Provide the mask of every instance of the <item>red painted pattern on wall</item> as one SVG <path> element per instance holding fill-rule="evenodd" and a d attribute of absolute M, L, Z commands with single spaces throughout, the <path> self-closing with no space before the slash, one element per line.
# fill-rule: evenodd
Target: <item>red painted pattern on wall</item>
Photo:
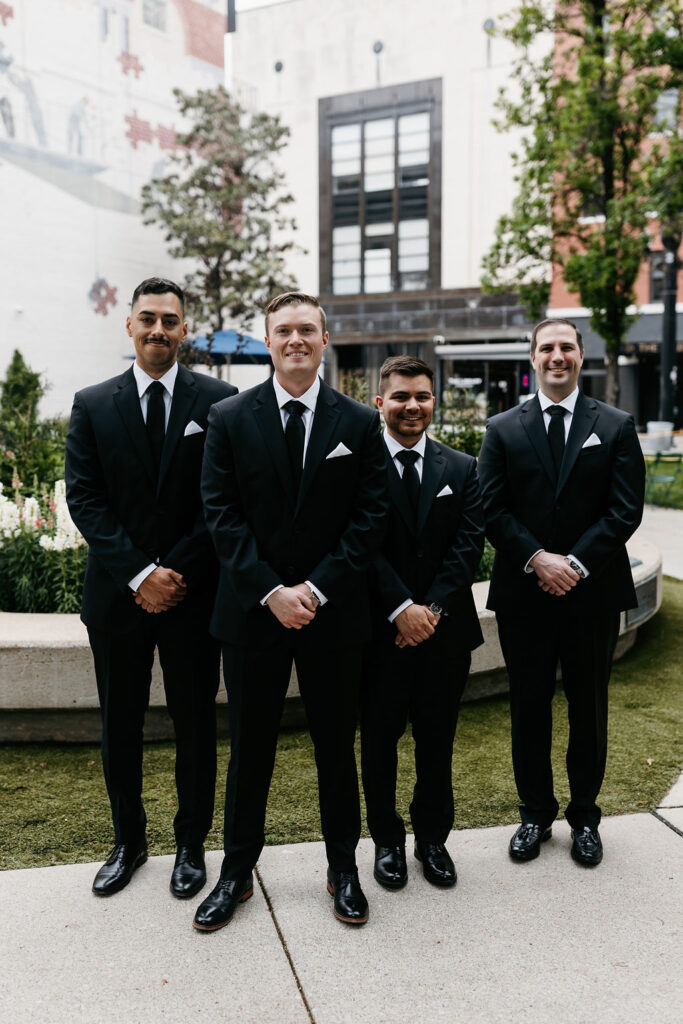
<path fill-rule="evenodd" d="M 154 138 L 154 132 L 150 123 L 137 117 L 135 109 L 131 115 L 125 115 L 125 120 L 129 123 L 129 128 L 126 134 L 130 141 L 133 148 L 137 149 L 138 143 L 143 142 L 151 143 Z"/>
<path fill-rule="evenodd" d="M 3 26 L 6 26 L 9 19 L 14 17 L 14 10 L 12 6 L 4 2 L 0 2 L 0 19 L 2 22 Z"/>
<path fill-rule="evenodd" d="M 105 316 L 110 312 L 108 307 L 117 305 L 117 287 L 110 286 L 105 278 L 99 278 L 92 284 L 89 294 L 89 298 L 94 307 L 94 313 Z"/>
<path fill-rule="evenodd" d="M 173 0 L 182 20 L 185 34 L 185 49 L 186 53 L 220 68 L 224 66 L 224 50 L 223 37 L 225 30 L 225 17 L 223 13 L 211 10 L 195 0 Z"/>
<path fill-rule="evenodd" d="M 176 140 L 176 134 L 175 129 L 166 127 L 159 124 L 156 131 L 156 137 L 159 145 L 162 150 L 176 150 L 180 148 Z"/>
<path fill-rule="evenodd" d="M 122 70 L 124 74 L 134 73 L 136 78 L 139 78 L 140 74 L 144 71 L 144 67 L 140 63 L 137 56 L 128 52 L 123 51 L 117 59 L 121 64 Z"/>

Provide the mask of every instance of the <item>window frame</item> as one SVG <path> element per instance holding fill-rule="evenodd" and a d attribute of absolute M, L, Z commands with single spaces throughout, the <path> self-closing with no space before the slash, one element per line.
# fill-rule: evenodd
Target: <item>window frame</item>
<path fill-rule="evenodd" d="M 345 124 L 355 124 L 387 117 L 394 120 L 395 142 L 394 161 L 398 167 L 398 119 L 406 115 L 430 112 L 430 126 L 426 221 L 429 225 L 428 268 L 424 288 L 402 290 L 396 286 L 401 278 L 398 269 L 398 210 L 399 176 L 395 175 L 393 190 L 393 223 L 391 255 L 391 287 L 389 293 L 429 290 L 441 287 L 442 101 L 441 78 L 375 89 L 319 99 L 319 290 L 321 294 L 334 295 L 336 299 L 344 298 L 346 293 L 333 293 L 332 266 L 333 208 L 332 153 L 332 129 Z M 366 244 L 364 202 L 364 193 L 359 190 L 359 212 L 358 223 L 361 232 L 360 279 L 362 284 L 365 255 L 370 248 Z M 364 132 L 361 132 L 361 179 L 364 153 Z M 352 295 L 367 295 L 388 294 L 365 290 Z"/>

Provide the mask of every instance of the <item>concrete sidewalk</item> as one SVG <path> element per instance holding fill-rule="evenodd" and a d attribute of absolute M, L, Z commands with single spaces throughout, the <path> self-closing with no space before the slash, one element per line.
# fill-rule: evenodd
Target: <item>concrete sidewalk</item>
<path fill-rule="evenodd" d="M 454 832 L 448 842 L 460 875 L 456 889 L 441 891 L 427 884 L 411 855 L 409 886 L 397 893 L 384 892 L 372 879 L 372 842 L 363 839 L 359 848 L 359 875 L 370 904 L 370 923 L 355 929 L 335 921 L 325 885 L 325 857 L 322 843 L 265 848 L 259 863 L 254 897 L 238 909 L 233 921 L 217 934 L 198 934 L 190 925 L 195 908 L 218 877 L 221 853 L 208 854 L 209 886 L 191 902 L 176 901 L 167 890 L 173 857 L 151 858 L 123 892 L 107 900 L 94 898 L 89 889 L 98 864 L 0 872 L 0 1020 L 38 1024 L 184 1024 L 197 1020 L 218 1024 L 516 1024 L 528 1021 L 558 1024 L 636 1024 L 681 1024 L 683 992 L 680 958 L 683 905 L 683 778 L 653 814 L 606 818 L 601 825 L 606 857 L 598 869 L 581 869 L 569 857 L 570 839 L 567 822 L 557 822 L 538 860 L 521 866 L 509 860 L 506 847 L 514 826 Z M 647 508 L 640 532 L 662 549 L 665 573 L 683 579 L 683 512 Z"/>
<path fill-rule="evenodd" d="M 122 893 L 105 900 L 90 895 L 96 864 L 0 872 L 0 1020 L 34 1024 L 181 1024 L 196 1020 L 242 1024 L 396 1024 L 444 1021 L 450 1024 L 514 1024 L 527 1020 L 565 1024 L 638 1024 L 644 1020 L 681 1024 L 680 928 L 683 911 L 683 783 L 657 813 L 604 819 L 605 860 L 597 870 L 582 869 L 569 858 L 569 826 L 558 822 L 538 861 L 521 866 L 506 855 L 511 826 L 452 833 L 449 843 L 460 873 L 457 888 L 443 891 L 428 885 L 411 855 L 408 887 L 388 894 L 372 880 L 372 843 L 363 839 L 359 849 L 360 878 L 370 902 L 370 922 L 356 929 L 336 922 L 325 886 L 325 857 L 322 843 L 267 848 L 260 859 L 254 897 L 238 909 L 232 923 L 215 934 L 198 934 L 190 924 L 201 895 L 188 902 L 175 901 L 167 891 L 173 857 L 151 858 Z M 218 875 L 221 853 L 208 854 L 210 886 Z"/>

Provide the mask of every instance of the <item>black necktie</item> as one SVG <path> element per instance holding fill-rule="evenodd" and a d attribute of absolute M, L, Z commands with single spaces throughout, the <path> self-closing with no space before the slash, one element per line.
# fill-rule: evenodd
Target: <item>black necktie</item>
<path fill-rule="evenodd" d="M 564 453 L 565 443 L 564 417 L 567 411 L 562 405 L 550 405 L 546 410 L 551 417 L 548 432 L 548 437 L 551 453 L 557 476 L 559 477 L 560 469 Z"/>
<path fill-rule="evenodd" d="M 148 401 L 146 423 L 147 432 L 157 474 L 159 469 L 165 434 L 165 422 L 164 385 L 155 380 L 147 389 Z"/>
<path fill-rule="evenodd" d="M 415 451 L 402 450 L 397 453 L 396 457 L 402 464 L 404 468 L 402 477 L 403 483 L 413 512 L 416 516 L 418 504 L 420 487 L 420 480 L 416 465 L 417 459 L 421 456 Z"/>
<path fill-rule="evenodd" d="M 305 427 L 302 417 L 307 406 L 296 400 L 290 400 L 282 406 L 289 414 L 285 430 L 285 439 L 287 447 L 295 493 L 298 492 L 302 474 L 305 433 Z"/>

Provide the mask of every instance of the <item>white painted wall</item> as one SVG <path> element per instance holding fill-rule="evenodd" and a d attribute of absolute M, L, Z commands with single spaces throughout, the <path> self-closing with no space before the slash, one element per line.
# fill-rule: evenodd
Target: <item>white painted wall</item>
<path fill-rule="evenodd" d="M 168 32 L 143 24 L 141 2 L 127 0 L 9 0 L 13 15 L 0 25 L 0 99 L 6 96 L 14 115 L 14 138 L 0 119 L 0 324 L 0 377 L 4 376 L 13 349 L 18 347 L 32 368 L 44 374 L 51 387 L 41 406 L 42 416 L 69 412 L 75 389 L 121 372 L 129 363 L 123 358 L 133 351 L 124 326 L 130 294 L 142 278 L 157 274 L 181 279 L 184 269 L 169 258 L 160 231 L 143 225 L 137 206 L 141 185 L 160 169 L 170 150 L 162 148 L 158 127 L 180 127 L 172 91 L 175 86 L 188 90 L 211 86 L 222 79 L 222 70 L 186 53 L 184 29 L 176 0 L 168 4 Z M 117 304 L 104 315 L 97 314 L 88 295 L 92 284 L 101 277 L 116 289 Z M 139 76 L 123 73 L 121 62 L 123 17 L 129 18 L 129 47 L 144 69 Z M 152 127 L 153 140 L 131 145 L 126 117 L 134 112 Z M 79 157 L 76 133 L 68 127 L 74 107 L 84 96 L 88 100 L 82 120 L 82 151 Z M 102 8 L 110 9 L 108 37 L 101 38 Z M 27 98 L 30 93 L 45 131 L 42 139 Z M 85 195 L 105 185 L 114 192 L 100 192 L 91 203 L 84 200 Z M 12 62 L 3 68 L 2 59 L 9 57 Z"/>

